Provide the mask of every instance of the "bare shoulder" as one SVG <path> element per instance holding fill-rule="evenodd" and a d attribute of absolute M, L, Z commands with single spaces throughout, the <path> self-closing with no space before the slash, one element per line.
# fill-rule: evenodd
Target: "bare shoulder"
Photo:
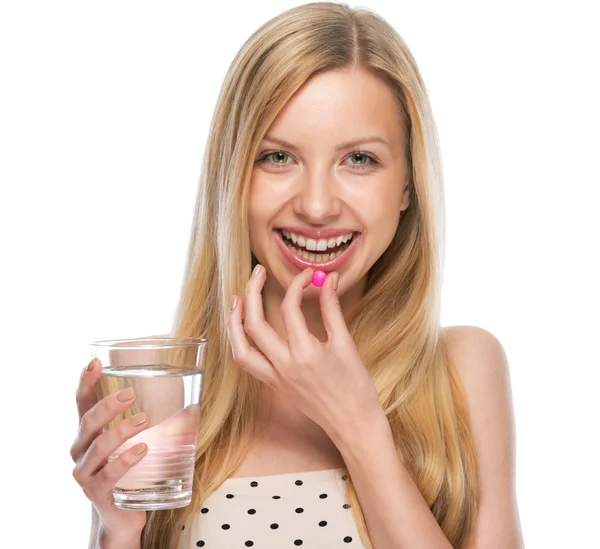
<path fill-rule="evenodd" d="M 452 326 L 444 328 L 450 361 L 455 366 L 467 398 L 472 430 L 479 450 L 485 452 L 491 437 L 503 439 L 493 441 L 502 445 L 507 451 L 514 452 L 514 424 L 509 364 L 504 348 L 496 336 L 482 328 L 474 326 Z M 510 470 L 510 476 L 514 479 L 514 472 Z"/>
<path fill-rule="evenodd" d="M 502 441 L 496 439 L 496 443 L 502 443 L 507 450 L 514 453 L 514 425 L 512 395 L 508 359 L 502 344 L 495 335 L 485 329 L 474 326 L 453 326 L 444 328 L 445 332 L 449 358 L 456 369 L 467 398 L 473 434 L 481 450 L 486 451 L 482 445 L 492 437 L 502 437 Z"/>
<path fill-rule="evenodd" d="M 490 386 L 491 382 L 497 389 L 500 382 L 508 392 L 504 396 L 510 396 L 510 379 L 508 360 L 504 349 L 498 338 L 486 329 L 475 326 L 451 326 L 444 328 L 450 358 L 456 367 L 466 390 L 468 385 L 472 388 L 480 390 Z"/>
<path fill-rule="evenodd" d="M 474 326 L 452 326 L 444 328 L 449 358 L 456 368 L 467 399 L 473 437 L 481 472 L 482 488 L 479 505 L 479 515 L 473 537 L 465 549 L 500 548 L 521 549 L 523 545 L 516 495 L 516 439 L 510 371 L 507 355 L 499 339 L 486 329 Z"/>

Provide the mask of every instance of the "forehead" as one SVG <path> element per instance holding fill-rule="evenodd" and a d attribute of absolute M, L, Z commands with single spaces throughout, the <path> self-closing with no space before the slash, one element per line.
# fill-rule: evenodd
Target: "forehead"
<path fill-rule="evenodd" d="M 279 113 L 269 129 L 267 135 L 277 135 L 302 147 L 320 146 L 325 142 L 330 145 L 365 136 L 379 136 L 393 146 L 399 145 L 402 141 L 401 118 L 398 109 L 398 102 L 392 88 L 381 79 L 362 70 L 354 69 L 329 71 L 315 75 L 304 84 L 290 99 Z"/>

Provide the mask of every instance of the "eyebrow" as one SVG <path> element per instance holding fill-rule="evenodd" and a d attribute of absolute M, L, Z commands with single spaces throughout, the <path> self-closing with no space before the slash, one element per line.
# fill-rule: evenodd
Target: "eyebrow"
<path fill-rule="evenodd" d="M 383 139 L 377 136 L 370 136 L 354 140 L 338 145 L 335 149 L 336 152 L 341 151 L 340 150 L 368 143 L 379 142 L 385 145 L 389 148 L 389 144 Z M 268 141 L 287 148 L 291 150 L 297 150 L 297 147 L 290 143 L 280 138 L 273 136 L 264 135 L 264 140 Z"/>

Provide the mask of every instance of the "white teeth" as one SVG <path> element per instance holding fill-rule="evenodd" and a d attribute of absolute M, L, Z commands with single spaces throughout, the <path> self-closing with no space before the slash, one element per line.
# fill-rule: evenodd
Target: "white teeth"
<path fill-rule="evenodd" d="M 328 248 L 333 248 L 347 242 L 352 239 L 353 233 L 350 233 L 336 237 L 332 237 L 328 239 L 321 239 L 317 240 L 312 238 L 307 238 L 290 232 L 286 230 L 282 230 L 282 234 L 289 240 L 300 247 L 310 251 L 315 251 L 326 252 Z"/>
<path fill-rule="evenodd" d="M 317 263 L 331 260 L 339 256 L 342 252 L 340 249 L 338 252 L 327 254 L 315 254 L 309 253 L 305 250 L 297 249 L 291 245 L 287 244 L 291 251 L 297 255 L 302 257 L 308 261 L 312 261 Z"/>
<path fill-rule="evenodd" d="M 318 251 L 323 251 L 327 250 L 328 244 L 328 243 L 326 240 L 322 239 L 318 241 L 317 240 L 316 249 Z"/>
<path fill-rule="evenodd" d="M 305 246 L 307 250 L 313 251 L 317 249 L 316 246 L 316 242 L 315 240 L 311 238 L 307 238 L 306 241 L 306 246 Z"/>

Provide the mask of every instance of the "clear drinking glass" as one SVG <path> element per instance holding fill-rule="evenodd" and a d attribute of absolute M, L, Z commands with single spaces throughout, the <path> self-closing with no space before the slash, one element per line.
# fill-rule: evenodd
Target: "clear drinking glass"
<path fill-rule="evenodd" d="M 197 436 L 200 418 L 200 408 L 207 343 L 207 339 L 195 338 L 152 337 L 94 342 L 90 344 L 92 358 L 98 358 L 102 365 L 102 375 L 97 384 L 98 400 L 128 387 L 134 387 L 137 395 L 135 403 L 106 426 L 105 430 L 142 411 L 148 415 L 148 427 L 122 444 L 109 458 L 109 462 L 115 459 L 124 451 L 140 442 L 145 442 L 148 447 L 147 454 L 118 481 L 113 490 L 115 505 L 123 509 L 156 510 L 183 507 L 191 503 Z"/>

